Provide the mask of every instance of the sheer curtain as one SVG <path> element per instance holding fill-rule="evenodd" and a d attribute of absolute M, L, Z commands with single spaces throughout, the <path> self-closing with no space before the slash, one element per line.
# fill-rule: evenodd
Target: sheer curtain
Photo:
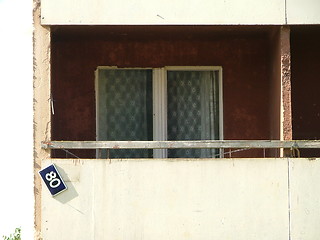
<path fill-rule="evenodd" d="M 152 141 L 152 70 L 142 70 L 100 69 L 98 75 L 98 106 L 97 110 L 98 122 L 98 140 L 119 141 Z M 110 150 L 109 152 L 103 151 L 101 157 L 120 158 L 139 158 L 152 157 L 152 150 L 136 150 Z"/>
<path fill-rule="evenodd" d="M 167 77 L 168 93 L 168 140 L 202 140 L 219 139 L 219 122 L 218 118 L 219 114 L 219 90 L 217 77 L 213 71 L 168 71 Z M 178 149 L 176 150 L 168 150 L 168 157 L 172 158 L 179 157 L 191 158 L 192 157 L 212 157 L 216 154 L 216 150 L 212 149 Z"/>

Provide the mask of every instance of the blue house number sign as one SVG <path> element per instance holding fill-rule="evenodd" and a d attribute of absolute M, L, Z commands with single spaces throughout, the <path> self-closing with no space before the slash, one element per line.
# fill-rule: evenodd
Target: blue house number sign
<path fill-rule="evenodd" d="M 68 188 L 67 187 L 63 180 L 54 164 L 52 164 L 47 167 L 39 171 L 39 173 L 42 179 L 46 185 L 52 196 L 55 196 L 60 193 L 66 190 Z"/>

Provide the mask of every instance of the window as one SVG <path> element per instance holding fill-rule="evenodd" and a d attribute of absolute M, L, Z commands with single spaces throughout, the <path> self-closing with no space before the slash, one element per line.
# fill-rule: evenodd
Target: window
<path fill-rule="evenodd" d="M 99 67 L 96 72 L 97 134 L 97 140 L 112 141 L 128 141 L 205 140 L 222 139 L 222 67 L 170 67 L 151 69 L 126 69 L 107 67 Z M 121 158 L 161 158 L 166 157 L 173 158 L 177 157 L 192 158 L 214 157 L 218 151 L 214 149 L 175 149 L 163 150 L 132 149 L 128 150 L 111 150 L 107 153 L 103 152 L 102 157 Z"/>

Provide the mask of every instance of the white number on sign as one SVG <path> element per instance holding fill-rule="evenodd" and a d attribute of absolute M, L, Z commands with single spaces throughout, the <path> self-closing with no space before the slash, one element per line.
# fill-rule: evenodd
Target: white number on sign
<path fill-rule="evenodd" d="M 50 187 L 55 188 L 59 186 L 61 182 L 60 179 L 56 178 L 57 176 L 55 172 L 51 171 L 51 172 L 46 174 L 45 176 L 46 178 L 49 182 Z"/>

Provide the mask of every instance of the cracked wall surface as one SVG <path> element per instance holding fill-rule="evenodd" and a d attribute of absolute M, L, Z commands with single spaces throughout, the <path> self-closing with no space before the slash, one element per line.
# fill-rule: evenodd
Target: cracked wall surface
<path fill-rule="evenodd" d="M 282 90 L 281 88 L 282 94 L 282 133 L 283 135 L 281 139 L 284 140 L 292 140 L 292 124 L 291 101 L 291 63 L 290 40 L 290 27 L 282 27 L 280 35 L 281 47 L 281 82 Z"/>
<path fill-rule="evenodd" d="M 35 209 L 35 240 L 42 239 L 41 234 L 41 213 L 42 209 L 41 194 L 41 181 L 37 173 L 42 167 L 42 160 L 49 157 L 49 152 L 41 149 L 41 141 L 50 139 L 51 124 L 50 121 L 50 105 L 48 100 L 50 99 L 50 28 L 41 26 L 40 21 L 40 2 L 36 1 L 34 2 L 33 17 L 34 21 L 33 46 L 33 62 L 34 70 L 33 89 L 34 93 L 33 97 L 34 123 L 34 177 L 34 187 Z"/>

